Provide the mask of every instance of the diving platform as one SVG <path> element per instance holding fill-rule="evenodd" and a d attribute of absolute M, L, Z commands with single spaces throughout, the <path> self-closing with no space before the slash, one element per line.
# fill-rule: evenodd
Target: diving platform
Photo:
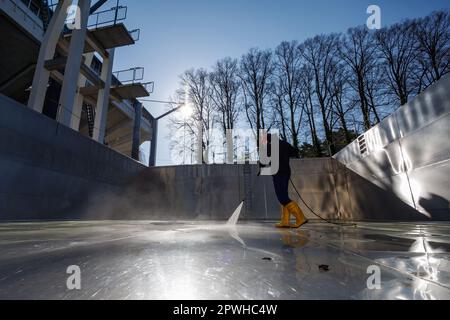
<path fill-rule="evenodd" d="M 145 84 L 141 83 L 134 83 L 132 84 L 128 84 L 116 86 L 111 86 L 111 90 L 115 96 L 119 96 L 122 100 L 129 99 L 141 98 L 150 96 L 150 92 L 146 88 Z"/>
<path fill-rule="evenodd" d="M 123 23 L 118 23 L 120 24 L 100 27 L 93 29 L 87 29 L 86 38 L 84 49 L 84 53 L 90 53 L 97 52 L 104 56 L 108 56 L 107 50 L 131 45 L 135 45 L 135 41 L 130 33 Z M 71 32 L 62 37 L 59 44 L 59 48 L 66 54 L 67 54 L 72 34 Z"/>
<path fill-rule="evenodd" d="M 110 99 L 121 102 L 121 101 L 142 98 L 150 96 L 154 89 L 154 82 L 143 82 L 144 76 L 144 68 L 140 67 L 118 71 L 113 73 L 114 77 L 110 89 Z M 90 81 L 92 84 L 87 85 L 79 89 L 79 93 L 87 99 L 95 99 L 98 94 L 99 90 L 103 88 L 101 83 Z"/>
<path fill-rule="evenodd" d="M 150 92 L 147 88 L 147 84 L 141 83 L 135 83 L 131 84 L 122 84 L 111 86 L 110 93 L 110 97 L 115 100 L 120 101 L 133 99 L 146 97 L 150 96 Z M 99 90 L 102 89 L 102 86 L 96 85 L 88 86 L 79 89 L 79 93 L 86 97 L 96 99 Z"/>

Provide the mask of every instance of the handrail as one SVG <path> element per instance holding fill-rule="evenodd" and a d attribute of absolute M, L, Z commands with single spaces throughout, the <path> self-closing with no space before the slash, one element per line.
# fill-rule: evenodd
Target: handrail
<path fill-rule="evenodd" d="M 37 5 L 31 0 L 21 0 L 22 3 L 26 5 L 28 9 L 38 17 L 40 17 L 40 7 Z"/>
<path fill-rule="evenodd" d="M 139 41 L 140 39 L 140 34 L 141 30 L 139 29 L 136 29 L 129 31 L 130 36 L 132 37 L 135 42 Z"/>
<path fill-rule="evenodd" d="M 134 83 L 142 81 L 144 78 L 144 73 L 145 69 L 141 67 L 135 67 L 137 68 L 132 68 L 124 70 L 113 72 L 113 74 L 117 79 L 120 83 Z M 130 75 L 124 79 L 123 78 L 123 74 L 128 75 L 126 74 Z M 121 77 L 121 75 L 122 76 L 122 80 Z"/>
<path fill-rule="evenodd" d="M 117 6 L 109 9 L 94 13 L 89 16 L 88 28 L 97 28 L 108 24 L 115 25 L 122 21 L 126 20 L 128 12 L 128 6 Z M 36 17 L 42 20 L 42 13 L 40 8 L 31 0 L 20 0 Z M 53 14 L 60 0 L 48 0 L 48 7 Z M 132 38 L 136 41 L 138 41 L 140 36 L 140 29 L 136 29 L 129 32 L 133 37 L 133 33 L 138 34 Z M 24 11 L 22 8 L 18 7 L 16 2 L 12 0 L 8 0 L 13 4 L 32 20 L 33 20 L 33 17 Z M 67 17 L 66 22 L 71 22 L 72 18 Z"/>
<path fill-rule="evenodd" d="M 47 0 L 48 5 L 49 9 L 52 9 L 50 10 L 55 11 L 54 9 L 55 9 L 59 2 L 59 0 Z"/>
<path fill-rule="evenodd" d="M 148 93 L 152 94 L 154 91 L 154 87 L 155 85 L 153 81 L 151 82 L 142 83 L 142 84 Z"/>
<path fill-rule="evenodd" d="M 114 7 L 110 9 L 94 13 L 94 14 L 90 15 L 89 19 L 91 20 L 88 24 L 89 29 L 90 28 L 97 28 L 104 25 L 110 24 L 115 25 L 120 22 L 126 20 L 127 16 L 128 8 L 127 6 L 117 6 L 119 7 Z M 103 16 L 112 15 L 110 19 L 105 21 L 101 21 L 102 17 L 103 14 Z M 92 20 L 96 20 L 93 23 Z"/>

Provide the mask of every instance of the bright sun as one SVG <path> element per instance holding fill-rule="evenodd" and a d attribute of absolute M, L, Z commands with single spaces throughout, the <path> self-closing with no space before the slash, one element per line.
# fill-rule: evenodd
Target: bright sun
<path fill-rule="evenodd" d="M 186 119 L 190 117 L 193 113 L 193 109 L 191 105 L 189 104 L 185 104 L 187 105 L 184 105 L 180 108 L 179 113 L 181 118 Z"/>

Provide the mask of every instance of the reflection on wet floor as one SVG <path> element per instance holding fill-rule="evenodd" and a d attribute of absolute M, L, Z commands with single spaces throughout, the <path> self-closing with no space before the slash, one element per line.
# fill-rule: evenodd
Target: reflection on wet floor
<path fill-rule="evenodd" d="M 449 260 L 450 238 L 450 224 L 362 223 L 355 227 L 341 227 L 316 222 L 308 224 L 300 230 L 278 230 L 270 223 L 242 223 L 235 228 L 215 223 L 186 222 L 175 223 L 143 221 L 118 221 L 114 222 L 68 222 L 0 224 L 0 298 L 5 299 L 257 299 L 450 299 L 450 269 Z M 73 264 L 81 268 L 82 290 L 69 291 L 66 286 L 67 268 Z M 369 289 L 368 284 L 370 266 L 377 266 L 381 271 L 381 289 Z"/>

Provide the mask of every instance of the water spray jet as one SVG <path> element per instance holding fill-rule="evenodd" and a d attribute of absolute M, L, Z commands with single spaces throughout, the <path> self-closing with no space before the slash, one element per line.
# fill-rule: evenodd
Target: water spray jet
<path fill-rule="evenodd" d="M 236 226 L 238 222 L 243 208 L 244 202 L 243 200 L 241 203 L 235 211 L 231 217 L 226 224 L 226 226 L 231 227 L 236 227 Z"/>

